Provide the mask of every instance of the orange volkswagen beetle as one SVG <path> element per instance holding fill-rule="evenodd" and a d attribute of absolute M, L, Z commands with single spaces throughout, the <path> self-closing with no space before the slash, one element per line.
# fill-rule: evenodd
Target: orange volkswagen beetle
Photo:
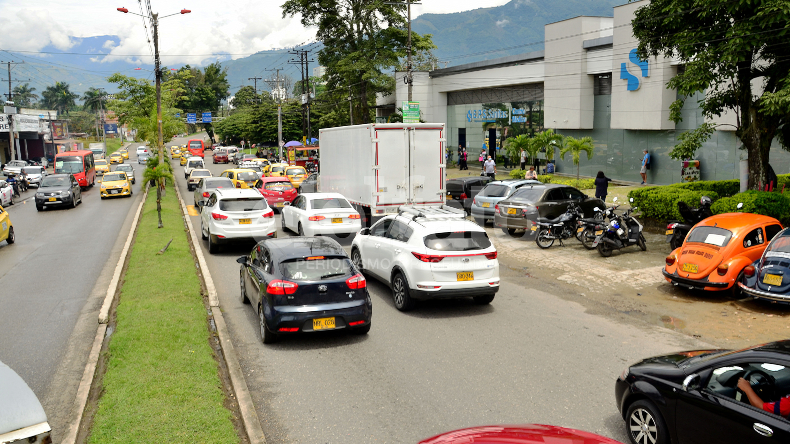
<path fill-rule="evenodd" d="M 744 268 L 760 258 L 768 243 L 782 228 L 778 220 L 771 217 L 748 213 L 727 213 L 709 217 L 693 227 L 680 248 L 674 250 L 667 258 L 663 274 L 667 281 L 674 285 L 690 289 L 701 289 L 713 291 L 731 290 L 735 294 L 740 292 L 737 282 L 741 280 Z"/>

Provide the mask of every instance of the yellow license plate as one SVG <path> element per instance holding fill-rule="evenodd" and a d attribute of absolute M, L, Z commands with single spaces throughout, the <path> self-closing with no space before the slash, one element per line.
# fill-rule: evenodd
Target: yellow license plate
<path fill-rule="evenodd" d="M 251 224 L 251 219 L 247 218 L 248 219 L 239 219 L 239 224 Z"/>
<path fill-rule="evenodd" d="M 695 264 L 684 263 L 681 268 L 683 272 L 684 271 L 690 273 L 697 273 L 698 271 L 698 266 L 699 265 Z"/>
<path fill-rule="evenodd" d="M 332 218 L 332 223 L 342 223 L 342 218 Z"/>
<path fill-rule="evenodd" d="M 446 198 L 449 200 L 452 200 L 453 199 L 452 195 L 450 195 L 448 194 Z"/>
<path fill-rule="evenodd" d="M 491 207 L 490 206 L 490 203 L 484 202 L 483 204 L 482 202 L 482 207 L 487 208 Z"/>
<path fill-rule="evenodd" d="M 510 208 L 507 210 L 507 214 L 511 215 L 515 215 L 517 211 L 518 210 L 514 208 Z"/>
<path fill-rule="evenodd" d="M 50 197 L 48 200 L 52 202 L 56 201 L 57 199 L 53 197 Z"/>
<path fill-rule="evenodd" d="M 776 286 L 781 286 L 783 276 L 779 275 L 765 274 L 763 278 L 763 283 L 767 285 Z"/>
<path fill-rule="evenodd" d="M 673 234 L 673 230 L 666 230 L 665 234 L 667 235 L 671 235 Z"/>
<path fill-rule="evenodd" d="M 470 281 L 474 280 L 474 276 L 473 272 L 457 272 L 457 281 Z"/>
<path fill-rule="evenodd" d="M 323 318 L 313 319 L 313 330 L 335 329 L 335 320 L 334 316 L 329 318 Z"/>
<path fill-rule="evenodd" d="M 283 207 L 284 203 L 282 202 L 276 202 L 275 205 L 275 207 Z"/>
<path fill-rule="evenodd" d="M 532 226 L 531 229 L 532 232 L 537 231 L 537 226 Z"/>
<path fill-rule="evenodd" d="M 584 231 L 584 227 L 581 227 L 577 228 L 577 233 L 580 233 Z"/>
<path fill-rule="evenodd" d="M 603 234 L 603 230 L 597 230 L 599 231 L 595 231 L 595 235 L 598 236 Z"/>

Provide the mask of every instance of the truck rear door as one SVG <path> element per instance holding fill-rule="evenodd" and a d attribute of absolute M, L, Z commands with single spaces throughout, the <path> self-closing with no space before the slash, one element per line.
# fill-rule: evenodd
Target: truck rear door
<path fill-rule="evenodd" d="M 440 125 L 435 127 L 429 126 L 425 127 L 420 126 L 409 129 L 409 134 L 411 181 L 409 188 L 411 201 L 415 204 L 443 204 L 445 200 L 445 157 L 444 152 L 443 129 Z"/>
<path fill-rule="evenodd" d="M 408 195 L 408 161 L 409 131 L 404 128 L 378 128 L 374 127 L 373 132 L 375 164 L 374 176 L 364 180 L 375 180 L 375 201 L 377 205 L 399 205 L 407 203 Z"/>

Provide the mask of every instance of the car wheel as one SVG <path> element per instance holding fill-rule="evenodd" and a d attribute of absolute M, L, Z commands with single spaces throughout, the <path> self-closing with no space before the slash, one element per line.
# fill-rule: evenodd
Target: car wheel
<path fill-rule="evenodd" d="M 305 237 L 304 230 L 301 223 L 299 223 L 298 228 L 298 235 L 302 237 Z"/>
<path fill-rule="evenodd" d="M 554 243 L 554 239 L 549 237 L 549 230 L 545 229 L 541 229 L 538 233 L 535 240 L 537 245 L 542 249 L 546 249 L 551 247 Z"/>
<path fill-rule="evenodd" d="M 354 265 L 360 272 L 364 272 L 361 255 L 358 249 L 357 248 L 353 248 L 351 254 L 351 258 Z"/>
<path fill-rule="evenodd" d="M 286 227 L 286 226 L 284 214 L 283 214 L 282 210 L 280 210 L 281 222 L 281 227 L 283 232 L 286 233 L 290 230 Z"/>
<path fill-rule="evenodd" d="M 72 196 L 72 208 L 76 208 L 77 206 L 77 200 L 76 196 Z"/>
<path fill-rule="evenodd" d="M 682 247 L 684 239 L 677 235 L 673 233 L 673 235 L 671 239 L 670 240 L 670 247 L 674 250 L 678 248 Z"/>
<path fill-rule="evenodd" d="M 13 227 L 9 227 L 9 232 L 8 236 L 6 240 L 8 244 L 13 244 L 15 241 L 15 236 L 14 229 Z"/>
<path fill-rule="evenodd" d="M 209 253 L 214 254 L 218 253 L 220 248 L 218 243 L 215 242 L 209 230 L 208 235 L 209 249 Z"/>
<path fill-rule="evenodd" d="M 607 243 L 602 240 L 599 244 L 598 243 L 597 249 L 599 253 L 602 257 L 610 257 L 612 254 L 613 249 Z"/>
<path fill-rule="evenodd" d="M 396 308 L 400 311 L 408 311 L 414 308 L 415 301 L 410 297 L 408 283 L 402 273 L 398 272 L 393 279 L 392 284 L 393 300 Z"/>
<path fill-rule="evenodd" d="M 263 343 L 268 344 L 273 343 L 278 341 L 278 335 L 272 332 L 267 328 L 264 313 L 262 306 L 260 306 L 258 312 L 259 312 L 260 326 L 260 332 Z"/>
<path fill-rule="evenodd" d="M 629 406 L 626 416 L 626 427 L 629 439 L 634 444 L 669 444 L 669 439 L 667 429 L 661 416 L 658 410 L 652 402 L 643 399 L 635 402 Z"/>
<path fill-rule="evenodd" d="M 596 238 L 594 229 L 588 227 L 584 229 L 584 230 L 581 234 L 581 242 L 585 249 L 590 250 L 594 249 L 593 244 Z"/>
<path fill-rule="evenodd" d="M 244 276 L 244 272 L 240 270 L 240 294 L 241 300 L 243 304 L 248 304 L 251 302 L 250 301 L 246 293 L 246 290 Z"/>
<path fill-rule="evenodd" d="M 730 297 L 734 299 L 739 299 L 741 295 L 742 291 L 738 283 L 743 281 L 744 273 L 742 270 L 738 275 L 732 286 L 729 290 L 730 294 Z"/>
<path fill-rule="evenodd" d="M 495 296 L 496 295 L 493 294 L 489 295 L 477 296 L 473 297 L 474 302 L 479 305 L 485 305 L 489 304 L 494 300 Z"/>
<path fill-rule="evenodd" d="M 368 323 L 368 324 L 362 327 L 352 329 L 350 333 L 357 335 L 363 335 L 368 334 L 371 328 L 371 323 Z"/>
<path fill-rule="evenodd" d="M 643 235 L 640 233 L 639 237 L 637 240 L 637 244 L 642 251 L 646 251 L 647 247 L 646 246 L 646 241 Z"/>
<path fill-rule="evenodd" d="M 517 237 L 516 234 L 518 230 L 519 229 L 511 228 L 504 228 L 503 226 L 502 230 L 504 234 L 506 234 L 511 237 Z"/>

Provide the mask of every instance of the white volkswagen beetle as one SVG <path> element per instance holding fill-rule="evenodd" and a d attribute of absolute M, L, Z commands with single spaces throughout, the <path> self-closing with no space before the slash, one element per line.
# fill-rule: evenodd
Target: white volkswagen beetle
<path fill-rule="evenodd" d="M 290 230 L 296 232 L 301 236 L 334 235 L 344 237 L 357 232 L 361 229 L 361 216 L 340 193 L 305 193 L 296 197 L 290 206 L 285 206 L 282 211 L 281 220 L 283 231 Z"/>

